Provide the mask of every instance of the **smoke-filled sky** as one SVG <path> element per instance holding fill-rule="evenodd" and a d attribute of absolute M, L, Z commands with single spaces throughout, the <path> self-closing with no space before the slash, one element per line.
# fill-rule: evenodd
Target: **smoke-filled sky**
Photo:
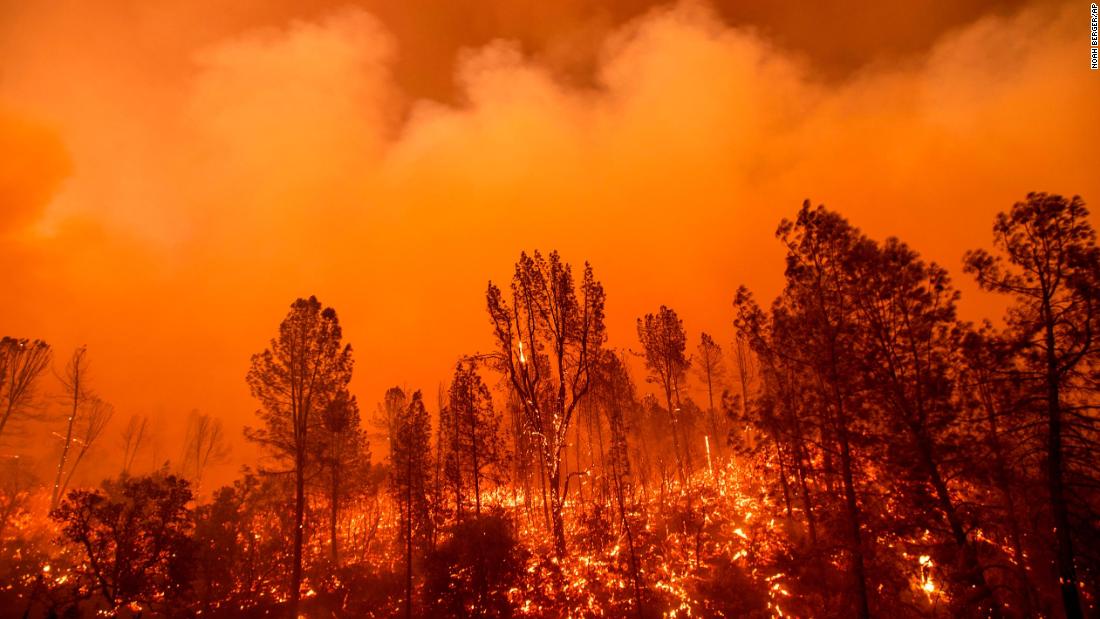
<path fill-rule="evenodd" d="M 433 392 L 460 355 L 489 348 L 484 292 L 487 280 L 506 281 L 520 249 L 558 248 L 570 262 L 590 261 L 607 289 L 611 345 L 636 347 L 634 319 L 664 303 L 680 311 L 694 344 L 701 329 L 731 341 L 731 297 L 742 282 L 767 300 L 780 288 L 783 256 L 773 231 L 807 197 L 841 211 L 875 238 L 896 234 L 956 275 L 967 318 L 995 317 L 1001 306 L 969 285 L 959 266 L 965 249 L 989 245 L 993 215 L 1034 189 L 1100 199 L 1100 74 L 1088 70 L 1088 3 L 892 2 L 665 4 L 641 0 L 541 2 L 367 0 L 361 3 L 207 2 L 129 0 L 0 2 L 0 332 L 51 341 L 59 370 L 74 345 L 88 344 L 98 392 L 117 406 L 114 435 L 130 413 L 148 413 L 172 429 L 193 408 L 222 417 L 234 437 L 255 411 L 244 381 L 249 355 L 264 348 L 294 298 L 314 294 L 337 309 L 358 361 L 353 389 L 368 410 L 393 383 Z"/>

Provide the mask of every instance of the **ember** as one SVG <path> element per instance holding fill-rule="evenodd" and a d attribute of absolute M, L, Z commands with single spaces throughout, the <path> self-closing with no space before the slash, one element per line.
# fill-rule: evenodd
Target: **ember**
<path fill-rule="evenodd" d="M 1029 190 L 1100 192 L 1100 78 L 1083 67 L 1083 3 L 1066 0 L 775 3 L 738 0 L 185 2 L 180 0 L 0 1 L 0 619 L 671 618 L 1100 619 L 1100 249 L 1084 198 Z"/>

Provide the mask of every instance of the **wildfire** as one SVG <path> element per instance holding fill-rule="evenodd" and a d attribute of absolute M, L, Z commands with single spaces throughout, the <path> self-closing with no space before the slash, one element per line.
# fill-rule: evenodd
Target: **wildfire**
<path fill-rule="evenodd" d="M 809 609 L 798 577 L 783 567 L 789 524 L 781 497 L 760 493 L 757 477 L 768 460 L 717 461 L 700 468 L 682 487 L 675 481 L 668 481 L 662 500 L 643 500 L 641 493 L 631 504 L 627 519 L 634 539 L 629 542 L 621 518 L 594 518 L 593 504 L 572 493 L 564 502 L 566 533 L 571 552 L 561 560 L 555 559 L 545 522 L 536 506 L 541 496 L 511 487 L 492 487 L 481 494 L 486 509 L 502 510 L 516 527 L 517 538 L 530 550 L 520 566 L 518 581 L 504 591 L 519 616 L 536 617 L 555 615 L 563 608 L 573 609 L 571 616 L 602 617 L 631 616 L 635 597 L 630 565 L 632 552 L 639 565 L 638 577 L 653 614 L 665 617 L 730 616 L 705 589 L 712 582 L 723 582 L 716 567 L 726 565 L 744 577 L 746 594 L 759 595 L 761 610 L 773 617 L 800 616 Z M 398 505 L 383 495 L 374 501 L 349 502 L 343 526 L 347 536 L 342 552 L 345 566 L 375 571 L 399 571 L 405 562 L 399 547 L 379 540 L 399 539 L 396 527 Z M 933 604 L 944 594 L 935 577 L 936 565 L 931 555 L 919 552 L 908 554 L 902 549 L 927 548 L 929 536 L 923 529 L 909 538 L 897 537 L 879 540 L 884 548 L 895 548 L 904 563 L 911 566 L 913 592 Z M 82 563 L 60 553 L 31 574 L 51 587 L 63 586 L 87 569 Z M 267 603 L 285 603 L 290 597 L 283 581 L 276 578 L 254 582 L 247 598 L 233 604 L 242 611 Z M 260 544 L 278 540 L 278 513 L 271 513 L 272 522 L 258 520 L 242 534 L 242 544 Z M 324 581 L 308 580 L 302 599 L 314 601 L 342 582 L 334 578 Z M 325 557 L 328 550 L 324 536 L 312 536 L 308 551 L 315 557 Z M 842 553 L 826 559 L 838 572 L 846 567 Z M 584 492 L 595 492 L 596 480 L 585 484 Z M 23 528 L 33 526 L 29 519 L 15 521 Z"/>
<path fill-rule="evenodd" d="M 937 587 L 932 578 L 933 562 L 929 555 L 920 555 L 918 558 L 919 578 L 918 582 L 919 588 L 928 598 L 931 602 L 933 596 L 937 591 Z"/>

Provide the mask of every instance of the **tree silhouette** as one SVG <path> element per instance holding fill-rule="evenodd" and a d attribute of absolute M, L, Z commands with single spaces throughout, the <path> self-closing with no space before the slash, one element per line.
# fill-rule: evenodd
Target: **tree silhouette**
<path fill-rule="evenodd" d="M 717 444 L 717 438 L 721 433 L 715 407 L 714 394 L 724 376 L 725 368 L 721 346 L 708 334 L 704 332 L 700 336 L 700 342 L 698 346 L 696 368 L 707 389 L 708 406 L 707 413 L 711 440 Z"/>
<path fill-rule="evenodd" d="M 1075 532 L 1081 529 L 1074 523 L 1072 500 L 1078 488 L 1096 488 L 1099 480 L 1096 467 L 1100 424 L 1087 392 L 1095 388 L 1095 365 L 1098 359 L 1097 317 L 1100 313 L 1100 254 L 1083 200 L 1032 192 L 1025 201 L 1016 203 L 1008 213 L 998 214 L 993 230 L 997 256 L 981 249 L 966 254 L 966 270 L 974 274 L 982 288 L 1011 296 L 1014 303 L 1007 316 L 1012 335 L 1021 346 L 1023 360 L 1028 370 L 1027 378 L 1042 405 L 1034 413 L 1045 422 L 1045 484 L 1053 528 L 1059 586 L 1064 614 L 1072 619 L 1084 616 L 1078 587 L 1077 556 L 1074 546 Z M 1099 508 L 1085 500 L 1078 506 L 1094 520 Z"/>
<path fill-rule="evenodd" d="M 183 448 L 183 455 L 181 459 L 181 467 L 184 474 L 189 475 L 196 490 L 200 490 L 204 474 L 209 465 L 223 463 L 228 456 L 230 449 L 223 431 L 221 421 L 208 415 L 193 411 L 189 417 Z"/>
<path fill-rule="evenodd" d="M 625 363 L 613 350 L 603 350 L 594 372 L 593 396 L 607 418 L 610 437 L 610 447 L 606 464 L 611 469 L 604 474 L 610 477 L 613 495 L 626 541 L 635 610 L 639 617 L 643 617 L 641 572 L 635 544 L 635 534 L 629 515 L 633 508 L 633 493 L 631 485 L 631 467 L 629 453 L 627 412 L 637 407 L 637 394 Z"/>
<path fill-rule="evenodd" d="M 420 391 L 415 391 L 409 401 L 408 405 L 395 416 L 390 459 L 390 492 L 399 505 L 401 535 L 405 550 L 406 583 L 405 592 L 405 617 L 413 616 L 412 592 L 413 588 L 413 562 L 415 549 L 427 550 L 432 533 L 429 490 L 429 474 L 432 469 L 430 425 L 428 413 L 424 405 Z"/>
<path fill-rule="evenodd" d="M 0 436 L 1 438 L 9 421 L 25 416 L 32 405 L 37 393 L 36 389 L 41 376 L 50 363 L 52 352 L 48 344 L 40 340 L 17 339 L 5 336 L 0 342 Z"/>
<path fill-rule="evenodd" d="M 361 428 L 359 408 L 356 399 L 345 390 L 340 390 L 323 411 L 319 435 L 320 441 L 319 460 L 325 475 L 330 514 L 330 559 L 334 565 L 339 565 L 337 526 L 341 501 L 348 494 L 359 470 L 370 466 L 370 456 L 369 445 Z"/>
<path fill-rule="evenodd" d="M 606 337 L 604 323 L 604 291 L 587 262 L 578 291 L 570 265 L 563 262 L 556 251 L 545 258 L 537 251 L 530 255 L 522 252 L 512 279 L 510 301 L 491 281 L 488 286 L 487 303 L 498 351 L 493 357 L 498 367 L 508 378 L 518 397 L 527 427 L 538 442 L 541 462 L 548 478 L 551 518 L 555 552 L 560 558 L 565 556 L 566 544 L 562 510 L 562 455 L 570 423 L 577 405 L 589 389 L 591 368 Z"/>
<path fill-rule="evenodd" d="M 870 616 L 863 528 L 864 524 L 856 484 L 856 456 L 853 450 L 853 440 L 858 433 L 857 425 L 865 413 L 859 394 L 855 357 L 849 354 L 853 347 L 853 302 L 846 275 L 847 261 L 863 240 L 843 217 L 822 207 L 813 208 L 807 200 L 795 219 L 782 221 L 776 234 L 787 249 L 785 299 L 780 307 L 781 321 L 800 331 L 802 364 L 815 375 L 818 381 L 816 396 L 821 403 L 829 438 L 837 446 L 848 531 L 848 546 L 854 590 L 854 610 L 856 615 L 865 619 Z"/>
<path fill-rule="evenodd" d="M 455 492 L 456 509 L 461 519 L 464 504 L 468 502 L 467 490 L 473 500 L 475 515 L 481 516 L 481 496 L 487 471 L 494 471 L 501 466 L 504 458 L 504 449 L 500 435 L 501 417 L 494 409 L 490 392 L 478 373 L 473 362 L 458 363 L 453 376 L 439 430 L 444 439 L 444 465 L 446 476 Z"/>
<path fill-rule="evenodd" d="M 682 322 L 674 310 L 662 305 L 656 314 L 648 314 L 638 319 L 637 328 L 638 336 L 643 348 L 643 354 L 648 375 L 647 380 L 659 386 L 665 398 L 666 410 L 670 420 L 680 483 L 685 485 L 691 470 L 690 457 L 682 422 L 680 389 L 691 362 L 686 354 L 686 337 Z"/>
<path fill-rule="evenodd" d="M 956 301 L 959 294 L 952 288 L 946 271 L 937 265 L 924 263 L 915 252 L 896 239 L 889 239 L 881 246 L 873 241 L 860 243 L 859 253 L 851 257 L 849 267 L 858 331 L 855 352 L 868 403 L 874 407 L 877 417 L 872 420 L 872 431 L 886 433 L 878 440 L 888 445 L 886 463 L 893 465 L 896 482 L 914 503 L 907 508 L 917 512 L 926 510 L 925 499 L 930 493 L 955 546 L 955 556 L 946 563 L 959 566 L 963 573 L 957 578 L 977 591 L 971 595 L 959 595 L 968 607 L 986 606 L 992 617 L 1001 613 L 980 564 L 977 548 L 966 532 L 974 525 L 965 521 L 958 494 L 950 488 L 947 480 L 962 473 L 948 465 L 962 449 L 955 438 L 960 421 L 953 397 L 950 367 L 957 349 Z M 915 483 L 905 484 L 912 477 Z"/>
<path fill-rule="evenodd" d="M 247 381 L 253 396 L 262 405 L 256 414 L 265 425 L 260 428 L 246 428 L 245 437 L 266 447 L 277 460 L 289 466 L 295 480 L 295 499 L 293 557 L 290 591 L 290 608 L 292 616 L 296 616 L 301 594 L 302 550 L 304 541 L 306 504 L 305 486 L 313 435 L 321 425 L 323 413 L 338 393 L 345 389 L 351 378 L 353 364 L 351 346 L 342 344 L 342 332 L 335 309 L 323 307 L 315 296 L 296 300 L 280 326 L 278 335 L 263 352 L 253 355 Z"/>
<path fill-rule="evenodd" d="M 508 518 L 495 514 L 487 514 L 461 520 L 452 527 L 450 538 L 428 557 L 425 592 L 431 606 L 431 616 L 461 618 L 473 616 L 507 618 L 515 615 L 508 593 L 522 574 L 524 552 Z"/>
<path fill-rule="evenodd" d="M 74 352 L 61 379 L 67 403 L 68 412 L 66 417 L 65 434 L 61 436 L 62 442 L 51 502 L 52 508 L 57 506 L 80 463 L 92 448 L 113 414 L 113 408 L 93 393 L 90 387 L 88 371 L 89 365 L 86 348 L 81 346 Z M 74 457 L 72 450 L 74 443 L 77 447 Z"/>
<path fill-rule="evenodd" d="M 122 477 L 115 481 L 105 481 L 102 490 L 73 490 L 50 515 L 58 523 L 65 538 L 80 548 L 86 560 L 78 572 L 86 588 L 100 591 L 111 612 L 120 606 L 135 602 L 154 607 L 167 605 L 171 608 L 179 604 L 188 587 L 193 554 L 191 534 L 193 526 L 192 515 L 187 505 L 193 498 L 186 480 L 162 472 L 142 477 Z"/>
<path fill-rule="evenodd" d="M 133 468 L 134 462 L 139 452 L 145 444 L 148 437 L 148 416 L 136 415 L 131 415 L 118 441 L 122 451 L 122 462 L 121 473 L 129 474 Z"/>

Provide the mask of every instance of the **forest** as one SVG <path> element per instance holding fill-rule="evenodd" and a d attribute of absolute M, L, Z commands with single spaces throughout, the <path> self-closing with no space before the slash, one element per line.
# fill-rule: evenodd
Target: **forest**
<path fill-rule="evenodd" d="M 961 275 L 1004 301 L 1007 312 L 978 323 L 961 320 L 952 275 L 898 238 L 872 239 L 837 211 L 806 202 L 776 229 L 786 256 L 782 293 L 768 302 L 730 281 L 733 321 L 723 333 L 688 333 L 672 299 L 637 318 L 637 338 L 629 348 L 609 347 L 600 267 L 554 251 L 520 252 L 510 281 L 490 282 L 485 292 L 487 350 L 455 351 L 458 363 L 438 388 L 395 386 L 382 393 L 351 393 L 353 372 L 372 372 L 344 337 L 337 310 L 310 295 L 293 301 L 266 348 L 239 363 L 257 409 L 243 437 L 229 436 L 220 419 L 196 412 L 161 467 L 135 466 L 136 454 L 148 449 L 148 417 L 116 413 L 87 370 L 95 350 L 58 351 L 41 339 L 5 336 L 0 344 L 0 446 L 34 444 L 34 457 L 0 453 L 0 615 L 7 617 L 853 617 L 1098 617 L 1100 608 L 1100 255 L 1089 213 L 1081 198 L 1034 192 L 994 217 L 990 245 L 963 255 Z M 266 453 L 220 489 L 202 485 L 202 478 L 238 439 Z M 108 454 L 122 465 L 96 487 L 83 487 L 76 472 Z"/>

